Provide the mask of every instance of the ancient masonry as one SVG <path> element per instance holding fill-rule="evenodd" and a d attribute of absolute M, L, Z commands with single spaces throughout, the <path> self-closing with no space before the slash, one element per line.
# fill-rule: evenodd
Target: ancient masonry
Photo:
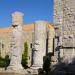
<path fill-rule="evenodd" d="M 7 28 L 0 29 L 0 56 L 5 57 L 5 55 L 9 55 L 11 60 L 10 64 L 8 68 L 8 69 L 12 69 L 16 70 L 19 69 L 23 69 L 23 67 L 21 65 L 21 59 L 24 48 L 23 45 L 25 41 L 27 41 L 29 46 L 28 52 L 29 51 L 28 57 L 29 61 L 28 59 L 28 65 L 31 66 L 31 69 L 35 69 L 35 68 L 37 69 L 42 67 L 43 63 L 43 58 L 46 54 L 50 53 L 52 55 L 51 58 L 52 63 L 51 64 L 53 65 L 59 62 L 71 63 L 75 57 L 75 5 L 74 7 L 75 0 L 54 0 L 54 26 L 48 22 L 46 21 L 37 21 L 31 24 L 23 24 L 23 14 L 19 12 L 14 12 L 12 15 L 12 23 L 11 27 Z M 19 68 L 16 67 L 19 65 Z M 14 61 L 17 60 L 16 62 Z M 31 63 L 32 62 L 34 63 Z"/>
<path fill-rule="evenodd" d="M 13 19 L 12 20 L 12 28 L 13 26 L 12 35 L 12 41 L 11 45 L 12 43 L 11 51 L 11 55 L 10 60 L 11 58 L 10 64 L 7 69 L 10 70 L 23 70 L 23 68 L 21 64 L 22 56 L 23 51 L 22 48 L 22 35 L 23 37 L 22 32 L 22 28 L 23 20 L 22 22 L 23 14 L 21 13 L 16 13 L 18 14 L 15 13 L 13 14 L 12 15 Z M 15 18 L 16 18 L 16 19 L 15 20 Z M 21 19 L 21 20 L 20 21 L 20 19 Z"/>
<path fill-rule="evenodd" d="M 46 21 L 37 21 L 32 24 L 27 25 L 23 24 L 23 14 L 20 12 L 14 12 L 12 15 L 12 24 L 10 28 L 4 29 L 0 29 L 0 31 L 2 35 L 1 37 L 0 35 L 1 44 L 1 48 L 0 53 L 1 51 L 1 56 L 3 57 L 8 54 L 9 55 L 11 60 L 10 63 L 10 64 L 7 69 L 10 70 L 23 70 L 23 67 L 21 66 L 21 62 L 23 50 L 23 46 L 25 41 L 29 42 L 28 43 L 29 49 L 28 60 L 29 58 L 28 63 L 28 65 L 31 66 L 32 69 L 35 69 L 42 68 L 43 62 L 43 57 L 48 53 L 53 52 L 53 39 L 55 35 L 54 28 L 55 27 Z M 3 35 L 4 33 L 8 35 L 6 36 L 10 36 L 9 37 L 7 37 Z M 2 43 L 4 47 L 2 49 Z M 5 40 L 9 40 L 7 41 L 5 43 Z M 8 51 L 6 54 L 6 50 Z M 30 63 L 34 62 L 33 63 L 33 64 Z M 48 44 L 48 48 L 47 46 Z M 7 49 L 6 47 L 7 45 Z M 33 62 L 32 60 L 33 58 Z M 9 34 L 10 32 L 10 35 Z"/>
<path fill-rule="evenodd" d="M 60 49 L 56 52 L 54 53 L 58 55 L 55 56 L 57 56 L 57 60 L 58 58 L 60 62 L 61 57 L 62 58 L 64 62 L 69 63 L 71 63 L 73 59 L 74 57 L 75 59 L 75 4 L 74 6 L 75 0 L 54 0 L 54 22 L 56 34 L 56 38 L 55 39 L 57 43 L 56 44 L 56 51 L 58 47 Z"/>
<path fill-rule="evenodd" d="M 46 54 L 50 53 L 51 51 L 52 53 L 53 47 L 53 43 L 49 43 L 49 42 L 53 42 L 53 39 L 55 35 L 54 32 L 55 34 L 54 29 L 55 28 L 48 23 L 48 22 L 44 21 L 36 21 L 34 24 L 34 35 L 33 33 L 34 37 L 31 38 L 34 38 L 32 42 L 34 43 L 32 43 L 33 47 L 32 48 L 33 52 L 34 52 L 32 57 L 30 58 L 33 58 L 33 64 L 31 64 L 31 68 L 30 72 L 33 68 L 34 70 L 33 69 L 32 73 L 35 69 L 37 74 L 37 71 L 38 73 L 37 69 L 42 68 L 43 64 L 43 57 L 47 55 Z M 17 71 L 24 70 L 21 64 L 22 54 L 23 53 L 22 46 L 22 35 L 23 37 L 22 32 L 22 26 L 23 22 L 22 17 L 23 19 L 23 14 L 20 13 L 20 12 L 16 12 L 12 14 L 12 18 L 13 16 L 12 21 L 12 28 L 13 26 L 12 33 L 12 41 L 11 45 L 12 43 L 11 51 L 10 64 L 7 69 L 8 70 L 14 70 L 16 71 L 19 70 Z M 48 49 L 46 52 L 46 47 L 48 45 Z M 47 42 L 47 37 L 48 39 L 48 44 L 45 42 Z M 53 35 L 52 33 L 53 31 Z"/>
<path fill-rule="evenodd" d="M 33 66 L 34 66 L 38 67 L 36 66 L 40 67 L 38 66 L 42 67 L 43 62 L 42 59 L 45 55 L 46 51 L 46 27 L 47 23 L 46 22 L 38 21 L 36 22 L 35 23 L 34 30 L 35 28 L 34 32 L 35 30 L 34 35 L 34 51 L 35 49 L 34 54 L 34 59 L 33 57 L 34 61 Z M 40 40 L 39 38 L 40 36 Z M 41 52 L 41 56 L 40 54 Z M 39 62 L 38 63 L 38 61 L 39 61 Z"/>

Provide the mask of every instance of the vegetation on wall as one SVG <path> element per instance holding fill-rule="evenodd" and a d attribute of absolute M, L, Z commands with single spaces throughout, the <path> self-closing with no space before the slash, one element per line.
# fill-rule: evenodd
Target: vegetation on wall
<path fill-rule="evenodd" d="M 22 56 L 22 64 L 24 68 L 27 68 L 28 66 L 28 45 L 26 41 L 24 44 L 24 52 Z"/>
<path fill-rule="evenodd" d="M 10 61 L 8 54 L 7 56 L 6 54 L 5 58 L 0 57 L 0 67 L 4 67 L 5 68 L 9 65 Z"/>

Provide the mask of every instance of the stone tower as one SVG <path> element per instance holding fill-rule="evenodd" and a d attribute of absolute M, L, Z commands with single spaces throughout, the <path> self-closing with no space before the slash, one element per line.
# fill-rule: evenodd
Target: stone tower
<path fill-rule="evenodd" d="M 74 6 L 75 0 L 54 0 L 54 21 L 56 33 L 56 38 L 55 39 L 57 40 L 57 44 L 56 44 L 58 48 L 59 46 L 59 57 L 58 57 L 60 61 L 60 57 L 61 59 L 62 57 L 64 62 L 68 62 L 68 63 L 72 62 L 72 60 L 75 56 L 75 4 Z"/>
<path fill-rule="evenodd" d="M 23 50 L 22 52 L 22 30 L 23 18 L 23 14 L 19 12 L 16 12 L 12 14 L 12 29 L 13 27 L 12 34 L 12 41 L 11 45 L 12 43 L 11 52 L 11 59 L 10 57 L 11 61 L 10 59 L 10 64 L 8 68 L 6 69 L 13 71 L 19 71 L 23 70 L 23 68 L 21 64 L 22 54 Z"/>

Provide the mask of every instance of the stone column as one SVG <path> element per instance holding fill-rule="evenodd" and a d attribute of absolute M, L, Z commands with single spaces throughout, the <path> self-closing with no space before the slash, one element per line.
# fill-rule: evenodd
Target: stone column
<path fill-rule="evenodd" d="M 55 35 L 54 27 L 49 24 L 48 27 L 48 53 L 52 53 L 53 51 L 53 39 Z"/>
<path fill-rule="evenodd" d="M 14 71 L 12 70 L 18 71 L 23 70 L 23 68 L 21 64 L 22 54 L 22 21 L 21 23 L 22 20 L 20 22 L 21 17 L 22 18 L 23 14 L 19 12 L 16 12 L 12 14 L 13 19 L 13 23 L 12 28 L 13 28 L 12 33 L 12 44 L 11 53 L 11 57 L 10 64 L 7 69 L 10 70 L 11 70 Z"/>
<path fill-rule="evenodd" d="M 64 49 L 60 48 L 59 53 L 60 53 L 60 57 L 58 58 L 63 58 L 64 54 Z M 60 35 L 59 40 L 58 46 L 62 46 L 62 35 L 61 37 Z"/>
<path fill-rule="evenodd" d="M 43 62 L 43 57 L 45 56 L 46 52 L 46 27 L 47 23 L 44 21 L 37 21 L 35 22 L 34 33 L 34 50 L 33 63 L 34 68 L 35 67 L 42 68 Z"/>

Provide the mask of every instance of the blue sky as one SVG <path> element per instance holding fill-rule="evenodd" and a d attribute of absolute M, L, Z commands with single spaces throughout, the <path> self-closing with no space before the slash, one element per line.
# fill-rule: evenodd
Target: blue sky
<path fill-rule="evenodd" d="M 0 0 L 0 27 L 7 27 L 11 26 L 11 22 L 12 18 L 11 20 L 11 14 L 16 11 L 19 11 L 24 13 L 24 23 L 31 23 L 37 20 L 46 20 L 50 22 L 54 21 L 53 20 L 53 0 Z"/>

